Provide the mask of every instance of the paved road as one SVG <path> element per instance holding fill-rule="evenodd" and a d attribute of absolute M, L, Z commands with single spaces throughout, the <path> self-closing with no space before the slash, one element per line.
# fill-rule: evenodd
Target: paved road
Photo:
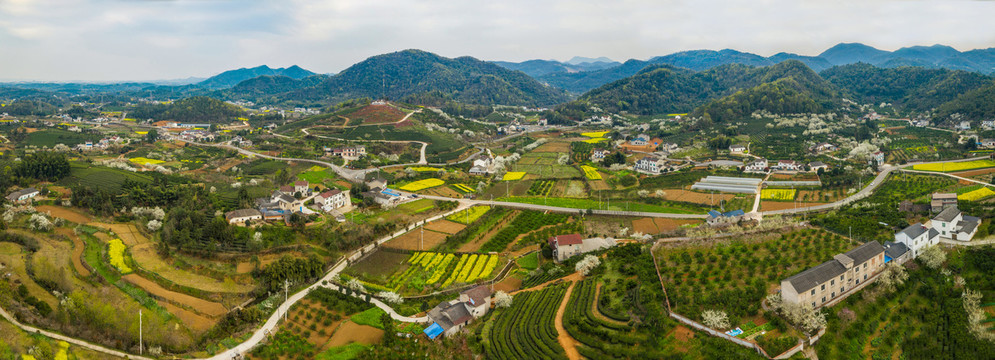
<path fill-rule="evenodd" d="M 28 333 L 37 333 L 50 338 L 67 342 L 74 345 L 98 352 L 118 357 L 125 358 L 145 360 L 153 360 L 149 358 L 106 348 L 102 346 L 41 329 L 20 323 L 8 313 L 4 309 L 0 308 L 0 316 L 19 328 Z"/>
<path fill-rule="evenodd" d="M 304 298 L 311 289 L 322 286 L 330 287 L 321 283 L 326 282 L 331 283 L 331 279 L 345 269 L 348 263 L 345 259 L 354 258 L 361 254 L 362 249 L 368 249 L 374 245 L 370 244 L 359 250 L 354 251 L 339 262 L 324 276 L 313 284 L 289 297 L 270 317 L 262 326 L 253 333 L 251 337 L 244 342 L 234 347 L 209 358 L 209 360 L 230 360 L 237 354 L 245 354 L 265 339 L 269 333 L 275 333 L 278 325 L 285 313 L 297 302 Z M 394 320 L 406 322 L 424 323 L 428 321 L 427 317 L 417 318 L 406 317 L 398 314 L 388 305 L 377 300 L 372 303 L 389 313 Z M 425 222 L 437 220 L 463 210 L 469 205 L 462 204 L 454 210 L 428 218 Z M 377 246 L 405 233 L 408 229 L 403 229 L 383 237 L 375 241 Z"/>

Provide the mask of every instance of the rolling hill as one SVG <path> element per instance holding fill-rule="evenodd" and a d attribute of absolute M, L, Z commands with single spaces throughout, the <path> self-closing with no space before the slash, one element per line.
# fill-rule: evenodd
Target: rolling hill
<path fill-rule="evenodd" d="M 222 73 L 209 78 L 196 84 L 199 87 L 211 89 L 218 89 L 229 88 L 244 81 L 262 76 L 282 76 L 294 79 L 302 79 L 316 74 L 296 65 L 286 68 L 271 68 L 265 65 L 252 68 L 244 68 L 226 71 Z"/>
<path fill-rule="evenodd" d="M 287 100 L 314 101 L 330 103 L 361 97 L 397 99 L 419 94 L 438 92 L 458 101 L 470 104 L 493 104 L 538 106 L 558 104 L 569 99 L 568 95 L 559 89 L 545 85 L 521 72 L 506 69 L 497 65 L 470 57 L 448 58 L 420 50 L 407 50 L 398 52 L 374 56 L 352 66 L 316 85 L 280 94 L 280 98 Z"/>

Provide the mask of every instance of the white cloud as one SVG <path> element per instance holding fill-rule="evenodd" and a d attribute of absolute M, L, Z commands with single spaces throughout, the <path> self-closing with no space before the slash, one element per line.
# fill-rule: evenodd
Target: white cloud
<path fill-rule="evenodd" d="M 839 42 L 861 42 L 887 50 L 913 45 L 948 44 L 962 50 L 995 46 L 995 23 L 987 18 L 995 9 L 995 1 L 818 1 L 762 0 L 747 2 L 727 0 L 675 1 L 628 0 L 603 2 L 512 0 L 485 2 L 436 0 L 410 1 L 358 0 L 315 1 L 301 0 L 268 1 L 246 0 L 176 1 L 21 0 L 0 0 L 0 53 L 13 56 L 0 57 L 0 78 L 54 80 L 110 80 L 176 78 L 208 75 L 231 68 L 268 64 L 276 67 L 297 64 L 318 72 L 336 72 L 371 55 L 417 47 L 446 56 L 467 55 L 490 60 L 567 59 L 573 56 L 606 56 L 619 60 L 653 57 L 683 50 L 731 48 L 767 55 L 783 51 L 814 55 Z"/>

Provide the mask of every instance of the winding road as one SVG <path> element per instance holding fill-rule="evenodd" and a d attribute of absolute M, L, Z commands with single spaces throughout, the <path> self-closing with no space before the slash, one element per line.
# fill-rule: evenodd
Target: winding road
<path fill-rule="evenodd" d="M 319 287 L 338 288 L 329 281 L 346 268 L 348 263 L 347 259 L 357 258 L 367 251 L 405 233 L 408 229 L 402 229 L 392 234 L 385 236 L 366 246 L 354 251 L 339 261 L 320 279 L 306 288 L 290 296 L 269 318 L 261 327 L 254 331 L 250 338 L 234 347 L 209 358 L 211 360 L 225 360 L 234 359 L 255 347 L 277 329 L 281 317 L 296 303 L 305 297 L 310 290 Z M 881 172 L 865 187 L 853 195 L 833 203 L 809 207 L 762 212 L 763 215 L 797 214 L 837 208 L 869 196 L 895 170 L 920 173 L 920 171 L 902 169 L 913 164 L 901 166 L 883 165 Z M 508 202 L 449 198 L 435 196 L 419 195 L 421 198 L 459 202 L 458 207 L 452 211 L 425 219 L 425 223 L 436 220 L 476 205 L 490 205 L 532 210 L 574 213 L 586 212 L 591 210 Z M 328 167 L 344 178 L 359 180 L 364 179 L 366 174 L 380 168 L 357 170 L 344 168 L 331 163 L 319 160 L 281 157 L 267 155 L 229 145 L 188 142 L 194 145 L 227 148 L 245 155 L 283 161 L 308 162 Z M 0 308 L 0 315 L 23 330 L 32 333 L 36 332 L 52 338 L 66 341 L 85 348 L 114 356 L 145 360 L 149 358 L 128 354 L 19 323 L 4 310 Z M 685 219 L 700 219 L 706 216 L 702 214 L 675 214 L 627 211 L 592 210 L 594 214 Z M 416 318 L 406 317 L 398 314 L 388 305 L 374 299 L 371 303 L 387 312 L 396 320 L 406 322 L 424 323 L 428 321 L 427 317 Z M 944 175 L 992 186 L 991 184 L 944 173 L 926 172 L 924 173 Z M 987 157 L 978 157 L 958 161 L 970 161 Z M 410 197 L 410 193 L 403 196 Z"/>

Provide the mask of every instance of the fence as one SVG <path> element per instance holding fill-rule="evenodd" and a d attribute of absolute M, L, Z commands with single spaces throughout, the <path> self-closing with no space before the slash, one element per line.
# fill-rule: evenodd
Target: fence
<path fill-rule="evenodd" d="M 771 358 L 764 350 L 755 343 L 742 339 L 736 338 L 716 330 L 710 328 L 704 325 L 689 319 L 681 315 L 671 312 L 668 314 L 673 318 L 684 324 L 709 334 L 732 342 L 738 345 L 757 350 L 757 352 L 768 358 Z"/>

